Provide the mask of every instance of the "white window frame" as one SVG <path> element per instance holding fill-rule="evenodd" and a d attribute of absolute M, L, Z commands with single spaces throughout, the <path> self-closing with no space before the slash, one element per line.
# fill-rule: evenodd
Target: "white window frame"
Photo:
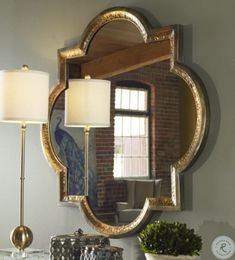
<path fill-rule="evenodd" d="M 136 108 L 138 109 L 123 108 L 120 104 L 118 106 L 115 101 L 115 112 L 114 120 L 118 117 L 124 117 L 122 118 L 128 117 L 135 118 L 135 117 L 140 119 L 143 118 L 147 121 L 144 123 L 146 128 L 145 131 L 145 137 L 130 135 L 130 139 L 136 137 L 143 140 L 146 139 L 146 145 L 145 150 L 146 154 L 145 157 L 137 156 L 138 157 L 135 156 L 125 157 L 123 152 L 122 154 L 120 150 L 119 151 L 120 155 L 116 154 L 117 148 L 115 145 L 114 151 L 114 178 L 128 179 L 133 178 L 149 178 L 150 174 L 149 172 L 150 166 L 150 158 L 149 154 L 150 146 L 150 137 L 149 130 L 150 126 L 149 103 L 149 90 L 147 87 L 145 88 L 134 87 L 130 86 L 126 86 L 118 85 L 115 89 L 115 100 L 116 102 L 116 90 L 120 89 L 125 91 L 126 90 L 135 91 L 144 91 L 145 93 L 145 108 L 141 109 Z M 117 161 L 118 159 L 120 164 L 122 164 L 122 166 L 118 165 L 119 171 L 124 171 L 119 169 L 121 168 L 119 167 L 124 167 L 125 161 L 128 157 L 132 161 L 131 165 L 133 164 L 133 160 L 139 158 L 139 160 L 143 159 L 143 165 L 146 163 L 145 172 L 147 174 L 138 174 L 136 175 L 132 172 L 126 176 L 122 174 L 115 174 L 115 172 L 117 169 Z M 120 137 L 121 138 L 125 138 L 125 136 L 123 135 L 115 136 L 115 124 L 114 127 L 114 141 L 116 144 L 116 138 Z M 124 146 L 120 146 L 121 150 Z M 132 101 L 129 101 L 129 107 L 131 102 Z M 118 158 L 118 156 L 120 156 L 120 160 Z M 139 171 L 140 173 L 140 168 Z"/>

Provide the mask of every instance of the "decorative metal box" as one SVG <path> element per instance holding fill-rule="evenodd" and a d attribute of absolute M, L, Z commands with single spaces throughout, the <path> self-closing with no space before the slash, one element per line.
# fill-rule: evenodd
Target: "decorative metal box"
<path fill-rule="evenodd" d="M 82 248 L 80 259 L 81 260 L 123 260 L 122 255 L 123 249 L 121 248 L 107 245 L 99 246 L 95 246 L 89 245 L 87 246 Z"/>
<path fill-rule="evenodd" d="M 83 234 L 82 230 L 79 230 L 73 234 L 67 235 L 60 235 L 51 237 L 50 244 L 50 260 L 79 260 L 80 258 L 81 252 L 81 248 L 86 246 L 89 245 L 101 245 L 103 246 L 110 245 L 109 239 L 107 237 L 99 235 L 93 235 Z"/>

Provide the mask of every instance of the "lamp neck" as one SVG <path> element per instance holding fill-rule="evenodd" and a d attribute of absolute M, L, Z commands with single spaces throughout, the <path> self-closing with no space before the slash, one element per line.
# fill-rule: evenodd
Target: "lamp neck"
<path fill-rule="evenodd" d="M 87 196 L 89 195 L 89 138 L 90 128 L 89 126 L 85 126 L 84 128 L 85 138 L 85 167 L 84 171 L 85 169 L 84 176 L 84 195 Z"/>
<path fill-rule="evenodd" d="M 21 166 L 20 185 L 20 225 L 24 226 L 24 189 L 25 171 L 25 144 L 26 126 L 26 122 L 22 122 L 21 125 Z"/>

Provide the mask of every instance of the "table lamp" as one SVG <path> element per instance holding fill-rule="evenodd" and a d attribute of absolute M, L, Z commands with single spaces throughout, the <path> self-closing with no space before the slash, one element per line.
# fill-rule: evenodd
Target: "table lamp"
<path fill-rule="evenodd" d="M 21 153 L 20 176 L 20 204 L 19 225 L 11 233 L 10 238 L 13 245 L 20 251 L 22 251 L 32 243 L 33 237 L 32 231 L 28 227 L 24 225 L 24 191 L 25 169 L 25 136 L 27 124 L 36 123 L 42 123 L 47 121 L 48 115 L 48 104 L 49 82 L 49 77 L 48 73 L 37 71 L 29 70 L 27 65 L 23 65 L 21 70 L 6 70 L 0 71 L 0 121 L 19 123 L 21 126 Z"/>
<path fill-rule="evenodd" d="M 89 191 L 89 175 L 88 164 L 89 142 L 89 134 L 90 128 L 105 127 L 110 127 L 110 81 L 106 80 L 96 79 L 92 79 L 88 76 L 86 76 L 85 79 L 70 79 L 68 82 L 68 88 L 65 93 L 65 126 L 74 127 L 83 127 L 85 135 L 85 160 L 84 187 L 84 195 L 88 197 Z"/>

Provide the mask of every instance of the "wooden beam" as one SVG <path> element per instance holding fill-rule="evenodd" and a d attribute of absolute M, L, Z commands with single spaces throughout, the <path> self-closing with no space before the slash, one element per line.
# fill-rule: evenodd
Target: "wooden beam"
<path fill-rule="evenodd" d="M 142 43 L 126 49 L 122 50 L 116 52 L 100 58 L 95 59 L 86 63 L 81 64 L 81 76 L 89 75 L 93 78 L 107 78 L 115 75 L 133 70 L 147 65 L 165 60 L 171 58 L 171 52 L 170 43 L 169 39 L 164 41 L 155 42 L 149 43 Z"/>

